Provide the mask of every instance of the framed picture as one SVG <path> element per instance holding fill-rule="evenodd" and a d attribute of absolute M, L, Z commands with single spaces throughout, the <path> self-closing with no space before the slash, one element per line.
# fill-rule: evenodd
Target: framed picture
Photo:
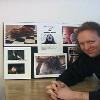
<path fill-rule="evenodd" d="M 4 79 L 31 79 L 31 47 L 4 47 Z"/>
<path fill-rule="evenodd" d="M 62 25 L 62 29 L 63 39 L 63 45 L 66 46 L 75 46 L 75 45 L 77 42 L 77 33 L 78 27 L 73 25 L 73 26 L 64 25 L 63 27 Z"/>
<path fill-rule="evenodd" d="M 67 70 L 67 59 L 66 54 L 58 54 L 60 53 L 52 54 L 43 54 L 35 53 L 34 56 L 34 78 L 38 78 L 49 77 L 58 77 L 66 68 Z"/>
<path fill-rule="evenodd" d="M 76 46 L 71 46 L 73 47 L 68 47 L 68 57 L 67 61 L 68 59 L 68 64 L 72 63 L 78 58 L 79 54 L 78 54 Z"/>
<path fill-rule="evenodd" d="M 12 23 L 14 24 L 10 23 L 5 23 L 4 26 L 4 46 L 29 46 L 27 45 L 32 46 L 36 46 L 37 44 L 37 27 L 36 23 Z"/>

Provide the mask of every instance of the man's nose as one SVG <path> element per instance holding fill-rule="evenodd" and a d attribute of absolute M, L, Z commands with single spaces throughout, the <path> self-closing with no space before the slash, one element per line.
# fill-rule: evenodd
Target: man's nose
<path fill-rule="evenodd" d="M 84 49 L 87 50 L 90 48 L 90 44 L 86 43 L 84 45 Z"/>

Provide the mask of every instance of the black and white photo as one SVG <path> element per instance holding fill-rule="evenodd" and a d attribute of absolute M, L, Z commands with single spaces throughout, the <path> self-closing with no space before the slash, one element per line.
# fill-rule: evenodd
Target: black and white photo
<path fill-rule="evenodd" d="M 38 32 L 37 36 L 38 50 L 39 53 L 46 53 L 44 52 L 51 53 L 49 52 L 53 53 L 56 52 L 54 53 L 58 52 L 56 53 L 62 53 L 63 47 L 62 48 L 63 44 L 62 32 L 62 28 L 60 24 L 50 23 L 40 23 L 42 24 L 38 24 L 38 28 L 37 32 Z"/>
<path fill-rule="evenodd" d="M 77 47 L 75 46 L 71 46 L 73 47 L 68 47 L 68 64 L 73 63 L 76 59 L 77 61 L 77 59 L 79 55 L 77 49 Z"/>

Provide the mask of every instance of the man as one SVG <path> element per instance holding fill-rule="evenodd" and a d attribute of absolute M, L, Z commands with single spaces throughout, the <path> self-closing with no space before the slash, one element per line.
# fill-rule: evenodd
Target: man
<path fill-rule="evenodd" d="M 87 77 L 92 75 L 94 73 L 100 80 L 100 25 L 98 23 L 94 22 L 85 22 L 87 23 L 83 23 L 82 26 L 79 27 L 77 34 L 77 39 L 79 46 L 81 52 L 80 53 L 79 57 L 76 61 L 69 65 L 67 70 L 64 71 L 57 79 L 57 81 L 53 81 L 52 84 L 51 84 L 46 87 L 47 91 L 47 92 L 51 97 L 52 99 L 57 100 L 59 97 L 59 99 L 68 100 L 100 100 L 100 89 L 96 91 L 82 92 L 72 91 L 68 86 L 74 85 L 79 82 L 83 80 Z"/>

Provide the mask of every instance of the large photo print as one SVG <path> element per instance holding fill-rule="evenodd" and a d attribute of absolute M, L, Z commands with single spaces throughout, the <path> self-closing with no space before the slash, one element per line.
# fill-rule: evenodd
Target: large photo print
<path fill-rule="evenodd" d="M 37 26 L 36 25 L 31 23 L 32 24 L 26 23 L 28 24 L 22 23 L 16 23 L 14 24 L 4 24 L 4 45 L 7 46 L 25 46 L 30 45 L 28 46 L 32 45 L 36 45 L 37 43 Z"/>
<path fill-rule="evenodd" d="M 34 56 L 34 77 L 36 78 L 51 77 L 56 77 L 62 73 L 67 67 L 67 59 L 65 54 L 56 54 L 58 53 L 54 54 L 41 54 L 35 53 Z"/>

